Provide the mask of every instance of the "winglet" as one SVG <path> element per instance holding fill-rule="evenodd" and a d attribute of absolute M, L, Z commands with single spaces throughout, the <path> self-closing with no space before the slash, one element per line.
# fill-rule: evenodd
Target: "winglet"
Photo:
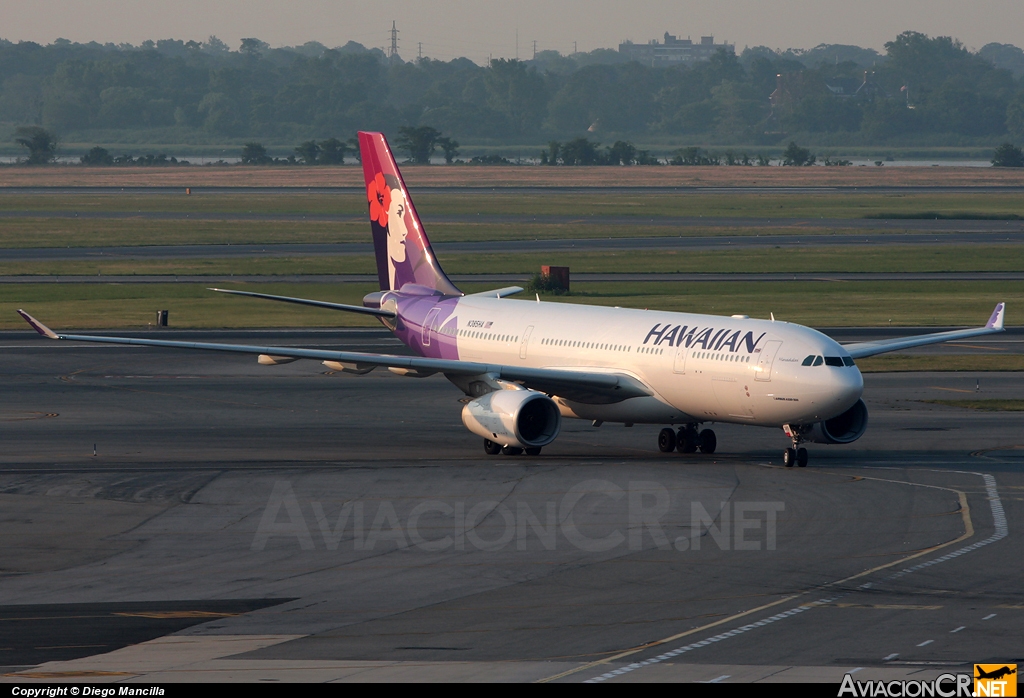
<path fill-rule="evenodd" d="M 985 327 L 989 329 L 1004 330 L 1005 303 L 1000 301 L 996 306 L 992 314 Z"/>
<path fill-rule="evenodd" d="M 41 335 L 45 336 L 51 339 L 60 339 L 59 335 L 55 333 L 43 324 L 24 311 L 20 309 L 17 312 Z"/>

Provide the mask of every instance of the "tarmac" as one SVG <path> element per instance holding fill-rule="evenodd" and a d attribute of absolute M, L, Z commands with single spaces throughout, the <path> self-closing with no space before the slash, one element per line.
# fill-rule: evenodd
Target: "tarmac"
<path fill-rule="evenodd" d="M 438 242 L 431 245 L 439 257 L 449 254 L 513 254 L 560 251 L 594 252 L 650 250 L 714 250 L 854 246 L 1000 244 L 1024 242 L 1024 225 L 1016 229 L 1001 231 L 963 231 L 903 233 L 839 233 L 824 235 L 745 235 L 507 240 L 479 242 Z M 3 261 L 70 261 L 77 260 L 231 258 L 339 255 L 372 255 L 372 243 L 352 243 L 200 245 L 93 247 L 9 248 L 3 250 Z"/>
<path fill-rule="evenodd" d="M 624 427 L 566 420 L 561 436 L 538 457 L 485 456 L 479 440 L 460 425 L 461 393 L 441 377 L 414 380 L 379 371 L 360 377 L 337 374 L 309 361 L 267 368 L 250 359 L 183 351 L 50 342 L 28 332 L 0 333 L 2 402 L 0 412 L 0 682 L 332 681 L 588 681 L 839 682 L 848 670 L 858 679 L 930 678 L 947 671 L 971 673 L 973 662 L 1020 662 L 1024 439 L 1020 412 L 986 412 L 925 402 L 938 399 L 1021 399 L 1024 374 L 983 372 L 866 374 L 864 392 L 872 420 L 864 437 L 850 446 L 812 445 L 808 469 L 781 467 L 785 436 L 774 430 L 715 424 L 720 450 L 712 456 L 659 453 L 656 426 Z M 161 336 L 355 349 L 394 352 L 401 345 L 380 330 L 161 332 Z M 836 330 L 842 342 L 892 335 L 897 329 Z M 1006 345 L 968 344 L 995 351 L 1020 343 L 1020 332 L 998 338 Z"/>
<path fill-rule="evenodd" d="M 997 217 L 986 219 L 926 217 L 922 214 L 914 218 L 844 218 L 696 216 L 643 216 L 528 214 L 472 214 L 433 214 L 429 216 L 431 227 L 453 224 L 527 224 L 558 225 L 591 223 L 605 226 L 665 228 L 728 228 L 789 229 L 845 229 L 904 232 L 909 231 L 932 232 L 1020 232 L 1024 227 L 1024 222 L 1019 218 L 1001 219 Z M 13 219 L 186 221 L 288 222 L 292 223 L 323 222 L 362 224 L 366 222 L 365 214 L 322 214 L 306 213 L 138 211 L 7 210 L 0 211 L 0 219 Z"/>
<path fill-rule="evenodd" d="M 425 194 L 458 194 L 462 195 L 591 193 L 598 194 L 685 194 L 692 195 L 749 193 L 810 194 L 835 193 L 898 194 L 915 193 L 1024 193 L 1024 185 L 1005 185 L 851 186 L 847 185 L 827 186 L 631 186 L 531 186 L 511 185 L 506 186 L 415 186 L 413 192 Z M 184 194 L 185 186 L 142 186 L 132 187 L 76 186 L 0 186 L 0 195 L 58 195 L 86 194 L 179 195 Z M 266 187 L 262 186 L 235 186 L 231 187 L 190 187 L 191 195 L 250 194 L 257 196 L 271 194 L 362 194 L 366 189 L 359 186 L 320 186 L 316 187 L 296 186 Z"/>
<path fill-rule="evenodd" d="M 815 272 L 723 273 L 573 273 L 570 280 L 574 283 L 603 282 L 634 283 L 697 282 L 758 282 L 825 281 L 861 282 L 870 281 L 1024 281 L 1024 272 L 977 272 Z M 0 275 L 0 284 L 74 283 L 99 284 L 201 283 L 206 284 L 254 283 L 339 284 L 373 284 L 379 282 L 376 275 L 361 274 L 201 275 L 177 275 Z M 449 278 L 456 283 L 525 284 L 531 281 L 533 274 L 448 274 Z"/>

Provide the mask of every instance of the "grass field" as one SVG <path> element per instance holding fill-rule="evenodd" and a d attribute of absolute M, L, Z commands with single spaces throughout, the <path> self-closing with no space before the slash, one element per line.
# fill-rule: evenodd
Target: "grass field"
<path fill-rule="evenodd" d="M 905 220 L 926 217 L 977 219 L 1024 219 L 1024 196 L 986 192 L 938 194 L 757 193 L 667 194 L 542 194 L 518 195 L 487 192 L 475 194 L 428 194 L 416 198 L 431 240 L 436 242 L 461 241 L 748 235 L 818 235 L 836 232 L 828 227 L 787 224 L 787 220 L 886 218 Z M 365 200 L 361 195 L 264 194 L 166 195 L 106 194 L 36 195 L 0 193 L 0 209 L 8 215 L 0 220 L 0 248 L 218 244 L 330 243 L 369 242 Z M 123 218 L 131 213 L 215 216 L 245 214 L 268 216 L 267 220 Z M 671 218 L 738 219 L 734 225 L 718 226 L 664 224 Z M 334 221 L 274 220 L 275 216 L 329 215 L 351 216 L 351 220 Z M 17 216 L 17 212 L 89 213 L 89 218 Z M 433 223 L 431 218 L 457 217 Z M 1016 262 L 1004 260 L 1002 270 Z M 123 217 L 102 218 L 107 213 Z M 556 215 L 557 221 L 543 220 Z"/>
<path fill-rule="evenodd" d="M 368 223 L 361 221 L 268 221 L 104 219 L 26 218 L 0 218 L 0 249 L 64 247 L 139 246 L 201 244 L 265 244 L 366 243 L 370 240 Z M 752 220 L 749 225 L 704 226 L 646 225 L 641 223 L 604 223 L 597 219 L 568 221 L 561 223 L 511 222 L 444 222 L 426 226 L 431 242 L 448 242 L 633 238 L 644 237 L 705 237 L 774 235 L 807 237 L 851 232 L 829 227 L 782 225 Z M 913 232 L 908 228 L 873 230 L 871 234 L 881 234 Z"/>
<path fill-rule="evenodd" d="M 1024 354 L 1013 354 L 981 355 L 977 354 L 949 355 L 915 355 L 898 353 L 881 355 L 860 360 L 856 362 L 862 373 L 907 372 L 939 371 L 946 372 L 966 371 L 1003 372 L 1015 372 L 1024 371 Z"/>
<path fill-rule="evenodd" d="M 129 329 L 151 327 L 157 310 L 169 309 L 171 327 L 177 328 L 230 328 L 379 326 L 376 320 L 366 316 L 301 307 L 289 304 L 238 298 L 208 291 L 203 284 L 58 284 L 0 285 L 0 329 L 21 329 L 27 326 L 14 310 L 22 308 L 55 329 Z M 257 290 L 266 293 L 305 297 L 361 306 L 364 294 L 378 289 L 375 285 L 350 284 L 327 286 L 261 284 Z"/>
<path fill-rule="evenodd" d="M 883 195 L 875 193 L 758 193 L 644 194 L 556 193 L 524 195 L 476 192 L 415 196 L 432 241 L 559 239 L 590 237 L 755 235 L 764 232 L 810 236 L 833 232 L 824 226 L 765 227 L 764 221 L 790 218 L 943 217 L 1011 219 L 1024 216 L 1024 196 L 992 192 Z M 0 211 L 86 211 L 98 218 L 0 217 L 0 247 L 76 247 L 198 244 L 369 243 L 363 196 L 358 194 L 210 195 L 29 195 L 0 192 Z M 820 327 L 976 325 L 985 321 L 997 301 L 1008 301 L 1011 309 L 1024 307 L 1024 282 L 829 282 L 574 283 L 571 296 L 544 300 L 727 315 L 739 313 Z M 534 273 L 543 264 L 567 265 L 575 272 L 813 272 L 927 272 L 1024 271 L 1020 245 L 965 245 L 818 247 L 809 244 L 795 249 L 443 255 L 440 261 L 449 273 Z M 213 294 L 200 285 L 181 283 L 133 284 L 20 283 L 0 285 L 0 329 L 24 329 L 14 310 L 22 307 L 58 329 L 127 329 L 149 327 L 157 309 L 168 309 L 175 328 L 377 326 L 366 317 Z M 514 168 L 413 168 L 422 185 L 486 186 L 491 176 L 515 185 L 548 186 L 594 184 L 613 186 L 685 184 L 802 186 L 831 183 L 916 184 L 1024 184 L 1024 176 L 993 171 L 937 171 L 892 173 L 893 168 L 804 168 L 818 171 L 794 172 L 787 168 L 748 168 L 646 168 Z M 274 257 L 271 249 L 266 257 L 235 259 L 136 260 L 120 259 L 79 262 L 14 262 L 0 258 L 0 275 L 213 275 L 241 275 L 372 274 L 376 269 L 370 256 Z M 859 361 L 863 370 L 1024 370 L 1024 356 L 890 356 Z M 357 304 L 374 284 L 268 283 L 247 286 L 262 292 Z M 223 171 L 185 169 L 150 173 L 130 186 L 163 183 L 199 173 L 218 185 L 280 185 L 265 179 L 276 171 L 229 167 Z M 101 217 L 105 211 L 121 215 L 139 212 L 172 213 L 353 216 L 353 221 L 133 219 Z M 362 184 L 357 167 L 279 171 L 292 186 L 312 185 L 311 170 L 341 177 L 345 185 Z M 648 219 L 697 217 L 751 219 L 728 227 L 644 225 Z M 80 176 L 85 168 L 39 168 L 40 177 Z M 0 187 L 20 179 L 31 167 L 0 170 Z M 431 216 L 466 217 L 431 225 Z M 488 288 L 479 284 L 461 284 L 468 293 Z M 95 175 L 115 179 L 123 173 L 104 171 Z M 544 222 L 544 216 L 564 217 L 564 222 Z M 477 212 L 492 220 L 473 221 Z"/>
<path fill-rule="evenodd" d="M 445 270 L 450 274 L 511 273 L 533 274 L 544 264 L 569 266 L 574 273 L 746 273 L 758 271 L 815 273 L 1024 271 L 1024 256 L 1015 245 L 985 245 L 981 246 L 887 246 L 883 248 L 843 247 L 752 250 L 690 251 L 557 252 L 521 254 L 446 254 L 440 260 Z M 267 257 L 147 260 L 118 258 L 109 260 L 7 262 L 0 260 L 0 275 L 94 276 L 167 275 L 280 275 L 371 274 L 377 271 L 372 256 L 345 255 L 305 257 L 274 257 L 272 249 Z"/>
<path fill-rule="evenodd" d="M 558 252 L 511 255 L 471 254 L 447 255 L 441 260 L 446 270 L 451 269 L 452 273 L 534 273 L 544 264 L 569 266 L 573 272 L 610 273 L 680 272 L 693 273 L 806 272 L 921 272 L 1024 271 L 1024 256 L 1017 245 L 942 246 L 829 247 L 821 249 L 810 245 L 801 248 L 707 251 L 680 251 L 666 250 L 610 252 Z"/>
<path fill-rule="evenodd" d="M 1006 301 L 1010 308 L 1021 307 L 1024 300 L 1024 282 L 1005 283 L 999 282 L 784 282 L 777 283 L 732 282 L 658 283 L 631 284 L 619 282 L 597 284 L 583 283 L 575 284 L 572 296 L 564 297 L 566 302 L 703 313 L 719 315 L 745 314 L 766 319 L 772 312 L 777 319 L 815 327 L 844 326 L 912 326 L 978 325 L 987 320 L 997 302 Z"/>
<path fill-rule="evenodd" d="M 1013 411 L 1015 412 L 1024 411 L 1024 400 L 1019 400 L 1007 399 L 1003 400 L 997 399 L 987 399 L 985 400 L 925 400 L 920 402 L 972 409 L 982 411 Z"/>
<path fill-rule="evenodd" d="M 0 249 L 62 247 L 134 246 L 201 244 L 297 244 L 370 242 L 369 224 L 361 219 L 352 222 L 284 221 L 106 219 L 29 218 L 0 218 Z M 431 242 L 457 242 L 466 241 L 652 237 L 666 236 L 683 237 L 754 236 L 764 233 L 775 235 L 812 235 L 833 233 L 831 228 L 750 225 L 722 226 L 651 226 L 601 223 L 599 218 L 597 222 L 580 220 L 561 223 L 507 222 L 447 222 L 426 226 Z"/>
<path fill-rule="evenodd" d="M 410 189 L 424 223 L 429 225 L 430 216 L 463 215 L 515 216 L 634 217 L 639 219 L 663 217 L 838 218 L 918 218 L 922 217 L 1024 219 L 1024 198 L 1016 193 L 922 193 L 888 194 L 823 192 L 819 193 L 767 193 L 731 192 L 662 194 L 552 192 L 539 194 L 467 193 L 418 193 Z M 293 215 L 311 214 L 365 216 L 367 203 L 362 194 L 253 193 L 241 194 L 170 195 L 108 194 L 0 194 L 0 206 L 7 211 L 103 213 L 173 213 Z"/>
<path fill-rule="evenodd" d="M 741 283 L 698 282 L 694 283 L 576 283 L 573 296 L 547 297 L 547 301 L 727 315 L 740 314 L 766 318 L 773 312 L 777 320 L 819 327 L 842 326 L 892 326 L 982 325 L 998 301 L 1007 301 L 1011 309 L 1024 307 L 1024 283 L 964 282 L 853 282 L 840 284 L 827 282 Z M 361 316 L 226 296 L 207 291 L 203 285 L 186 283 L 150 284 L 47 284 L 0 284 L 0 329 L 20 329 L 23 323 L 14 311 L 22 307 L 57 328 L 124 328 L 148 326 L 158 309 L 170 309 L 173 326 L 180 328 L 350 326 L 375 324 Z M 231 288 L 247 288 L 265 293 L 311 298 L 360 305 L 363 294 L 377 290 L 374 284 L 231 284 Z M 462 284 L 464 292 L 482 291 L 494 285 Z"/>
<path fill-rule="evenodd" d="M 791 193 L 754 193 L 648 194 L 561 194 L 523 195 L 501 194 L 468 196 L 464 195 L 433 195 L 416 198 L 417 206 L 426 224 L 431 214 L 550 215 L 595 217 L 608 216 L 646 218 L 671 217 L 731 217 L 764 219 L 783 218 L 885 218 L 893 213 L 905 218 L 926 216 L 932 212 L 951 218 L 964 217 L 1024 217 L 1024 198 L 1018 194 L 990 193 L 903 194 Z"/>
<path fill-rule="evenodd" d="M 31 218 L 0 218 L 0 248 L 31 248 L 227 244 L 268 244 L 295 243 L 304 244 L 327 243 L 369 242 L 369 224 L 361 222 L 330 222 L 234 221 L 212 220 L 197 221 L 179 220 Z"/>

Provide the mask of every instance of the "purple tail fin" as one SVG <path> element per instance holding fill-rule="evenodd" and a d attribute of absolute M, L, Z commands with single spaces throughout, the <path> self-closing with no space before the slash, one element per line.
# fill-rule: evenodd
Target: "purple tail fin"
<path fill-rule="evenodd" d="M 384 134 L 371 132 L 358 133 L 369 207 L 369 212 L 381 290 L 399 290 L 407 284 L 414 284 L 439 291 L 445 295 L 463 295 L 446 276 L 437 261 Z"/>

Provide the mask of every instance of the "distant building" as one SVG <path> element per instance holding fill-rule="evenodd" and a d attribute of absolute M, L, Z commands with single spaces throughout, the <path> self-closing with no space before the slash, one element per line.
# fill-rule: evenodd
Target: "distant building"
<path fill-rule="evenodd" d="M 874 80 L 874 72 L 865 70 L 862 79 L 843 77 L 834 77 L 826 81 L 826 88 L 839 99 L 871 99 L 880 94 L 885 94 Z"/>
<path fill-rule="evenodd" d="M 779 73 L 776 77 L 776 88 L 769 97 L 771 111 L 765 123 L 765 134 L 778 135 L 785 134 L 780 119 L 780 112 L 787 108 L 807 95 L 821 89 L 821 85 L 812 79 L 808 79 L 808 75 L 803 71 L 792 73 Z"/>
<path fill-rule="evenodd" d="M 767 120 L 765 133 L 778 135 L 784 133 L 779 116 L 792 108 L 794 103 L 809 97 L 822 94 L 831 95 L 838 100 L 870 100 L 879 95 L 886 96 L 885 92 L 874 80 L 874 72 L 865 70 L 862 79 L 838 76 L 823 81 L 815 74 L 804 71 L 777 74 L 776 88 L 769 97 L 771 111 Z"/>
<path fill-rule="evenodd" d="M 664 36 L 664 44 L 653 40 L 646 44 L 635 44 L 631 41 L 625 41 L 619 45 L 619 52 L 626 55 L 631 60 L 655 67 L 662 67 L 708 60 L 721 49 L 735 55 L 735 45 L 726 43 L 715 44 L 713 36 L 702 36 L 699 43 L 694 43 L 690 38 L 680 39 L 666 32 Z"/>

